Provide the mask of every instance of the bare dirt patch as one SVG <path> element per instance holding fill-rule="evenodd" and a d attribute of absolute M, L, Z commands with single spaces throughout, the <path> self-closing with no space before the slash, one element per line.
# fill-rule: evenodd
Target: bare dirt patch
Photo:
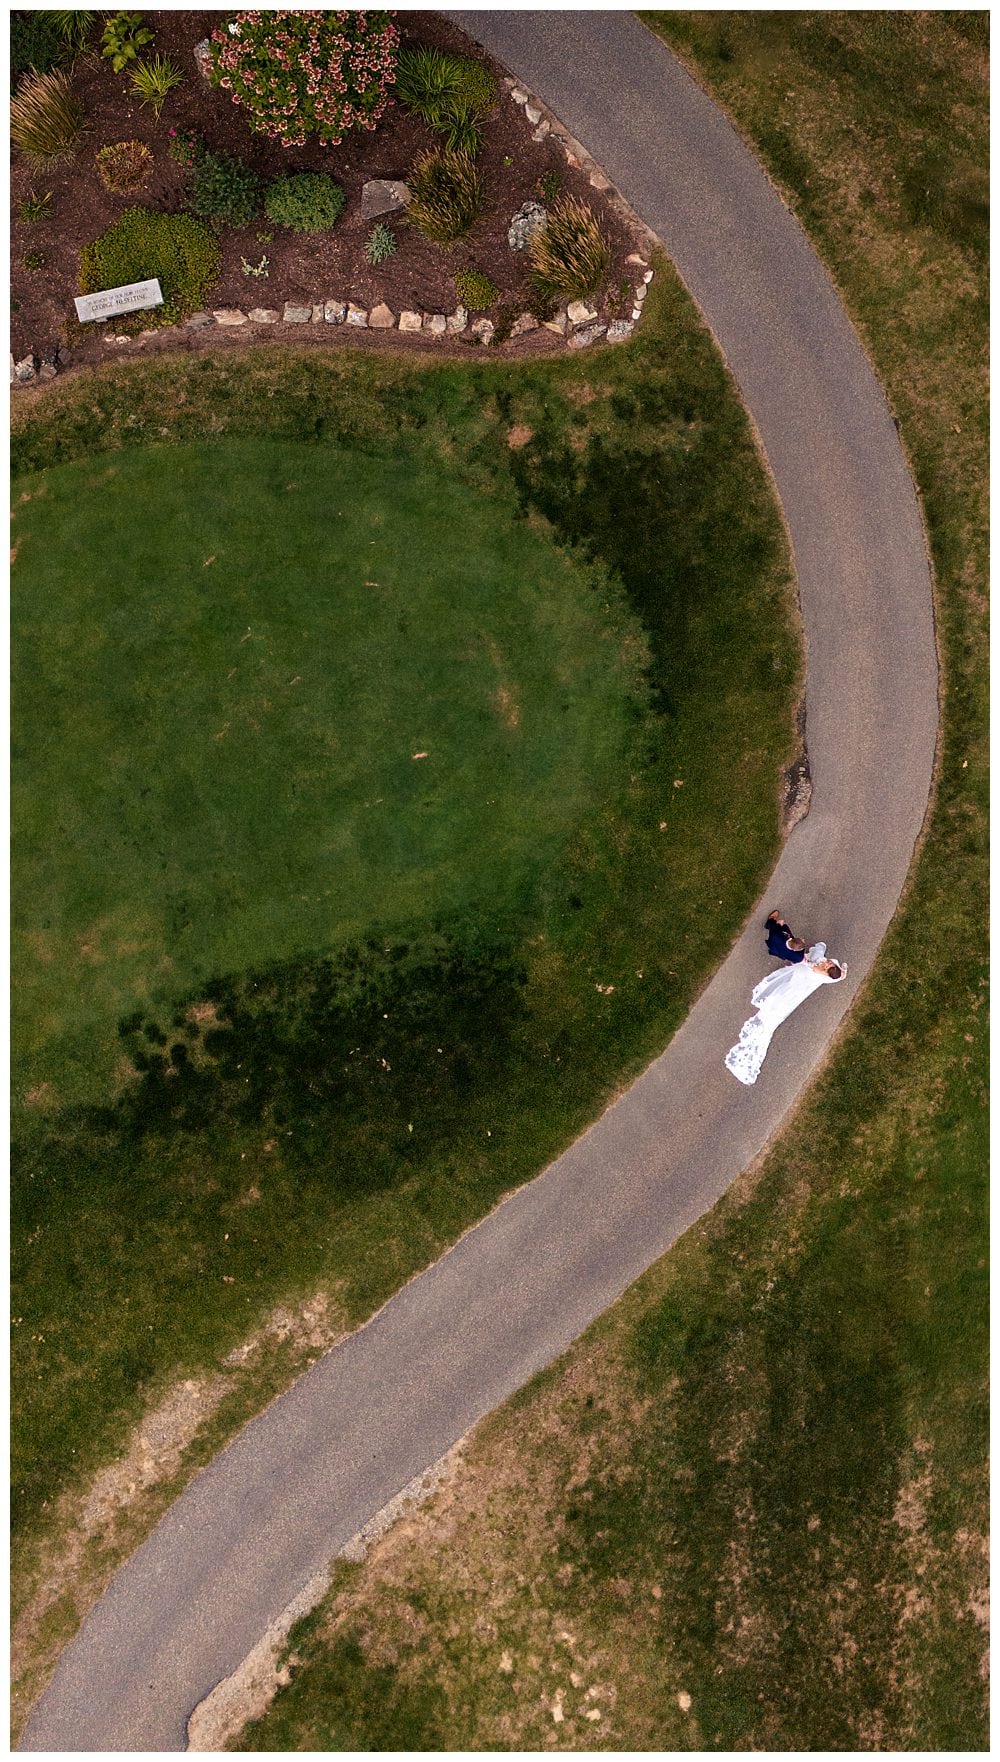
<path fill-rule="evenodd" d="M 48 1540 L 41 1548 L 11 1631 L 11 1663 L 14 1722 L 22 1721 L 55 1664 L 60 1649 L 101 1593 L 122 1559 L 137 1546 L 159 1518 L 166 1498 L 177 1493 L 185 1477 L 185 1458 L 229 1397 L 237 1398 L 249 1371 L 266 1374 L 269 1361 L 279 1360 L 292 1366 L 284 1384 L 345 1335 L 344 1319 L 331 1295 L 322 1290 L 296 1307 L 277 1306 L 259 1329 L 233 1349 L 216 1372 L 180 1380 L 159 1397 L 132 1432 L 125 1453 L 61 1501 Z M 261 1399 L 253 1397 L 247 1382 L 250 1409 L 258 1411 Z"/>
<path fill-rule="evenodd" d="M 493 693 L 492 700 L 495 710 L 506 728 L 510 731 L 515 731 L 520 725 L 520 706 L 517 693 L 513 687 L 502 685 Z"/>
<path fill-rule="evenodd" d="M 525 424 L 515 424 L 508 431 L 506 438 L 508 447 L 514 450 L 518 450 L 527 444 L 533 437 L 534 431 Z"/>

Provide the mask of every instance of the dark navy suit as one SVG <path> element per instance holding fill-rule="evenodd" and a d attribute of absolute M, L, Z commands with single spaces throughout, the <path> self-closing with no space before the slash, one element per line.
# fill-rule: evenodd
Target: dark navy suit
<path fill-rule="evenodd" d="M 767 951 L 772 957 L 794 963 L 801 962 L 805 956 L 805 950 L 794 951 L 787 948 L 787 943 L 792 934 L 788 926 L 779 924 L 770 918 L 765 924 Z"/>

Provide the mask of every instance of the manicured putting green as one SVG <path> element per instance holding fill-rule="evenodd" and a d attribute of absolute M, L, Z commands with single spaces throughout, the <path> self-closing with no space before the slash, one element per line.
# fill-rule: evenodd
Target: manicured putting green
<path fill-rule="evenodd" d="M 116 1022 L 137 1009 L 161 1010 L 214 974 L 243 971 L 379 929 L 470 911 L 499 917 L 525 911 L 538 878 L 594 803 L 617 785 L 633 719 L 641 635 L 596 576 L 501 504 L 422 464 L 291 445 L 225 441 L 93 458 L 42 472 L 15 485 L 13 603 L 14 705 L 15 1093 L 53 1102 L 101 1092 L 114 1068 Z"/>

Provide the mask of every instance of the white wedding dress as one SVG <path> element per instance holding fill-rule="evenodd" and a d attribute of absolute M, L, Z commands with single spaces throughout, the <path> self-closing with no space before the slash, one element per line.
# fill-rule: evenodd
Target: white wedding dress
<path fill-rule="evenodd" d="M 840 982 L 824 972 L 817 971 L 812 963 L 823 960 L 826 955 L 826 944 L 818 941 L 807 952 L 802 962 L 770 974 L 755 987 L 750 998 L 757 1011 L 742 1027 L 738 1041 L 726 1055 L 725 1065 L 742 1084 L 755 1084 L 775 1030 L 803 1000 L 822 984 Z M 846 966 L 841 965 L 841 977 L 846 976 Z"/>

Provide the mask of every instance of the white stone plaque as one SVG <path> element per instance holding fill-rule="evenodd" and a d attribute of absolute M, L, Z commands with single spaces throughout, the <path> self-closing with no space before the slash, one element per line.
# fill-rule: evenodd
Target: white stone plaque
<path fill-rule="evenodd" d="M 75 298 L 76 311 L 80 322 L 100 320 L 130 312 L 153 308 L 164 302 L 158 279 L 152 279 Z"/>

